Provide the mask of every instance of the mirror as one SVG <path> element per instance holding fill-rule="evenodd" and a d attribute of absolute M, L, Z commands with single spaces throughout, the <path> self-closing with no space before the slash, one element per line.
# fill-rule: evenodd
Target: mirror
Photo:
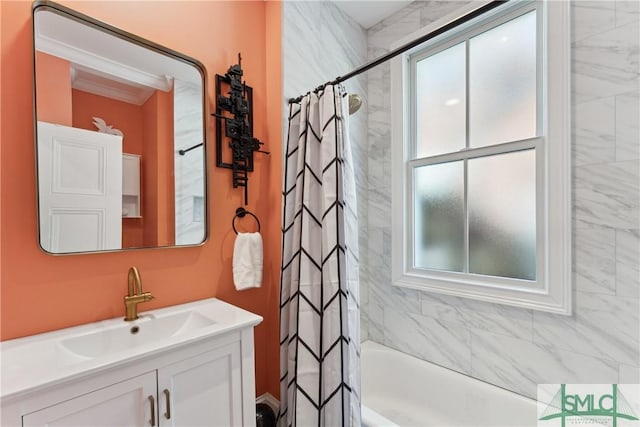
<path fill-rule="evenodd" d="M 33 6 L 36 144 L 40 246 L 47 252 L 56 254 L 107 251 L 136 248 L 165 247 L 202 244 L 207 238 L 206 143 L 205 68 L 197 61 L 50 1 L 37 1 Z"/>

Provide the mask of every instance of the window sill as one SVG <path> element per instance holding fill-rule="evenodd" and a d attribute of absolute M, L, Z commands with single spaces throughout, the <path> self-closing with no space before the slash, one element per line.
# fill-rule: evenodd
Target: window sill
<path fill-rule="evenodd" d="M 405 274 L 399 278 L 392 281 L 393 286 L 410 289 L 472 299 L 482 301 L 565 315 L 571 315 L 572 308 L 570 286 L 562 287 L 563 292 L 554 292 L 538 286 L 527 289 L 521 286 L 492 285 L 490 280 L 475 281 L 469 280 L 462 281 Z"/>

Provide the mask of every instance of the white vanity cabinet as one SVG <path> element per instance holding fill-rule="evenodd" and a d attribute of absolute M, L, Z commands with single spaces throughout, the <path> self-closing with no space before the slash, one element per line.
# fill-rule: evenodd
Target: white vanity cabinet
<path fill-rule="evenodd" d="M 243 363 L 241 355 L 241 341 L 228 341 L 220 346 L 201 346 L 195 351 L 184 351 L 140 364 L 139 369 L 161 365 L 157 369 L 105 386 L 105 378 L 90 379 L 69 386 L 82 391 L 80 395 L 55 403 L 59 397 L 74 393 L 62 387 L 40 395 L 34 394 L 30 399 L 52 401 L 52 405 L 22 415 L 22 427 L 66 426 L 82 427 L 99 426 L 119 427 L 148 426 L 222 426 L 220 427 L 255 425 L 255 393 L 252 388 L 243 394 L 243 376 L 253 377 L 253 357 L 249 373 L 243 372 Z M 113 379 L 120 379 L 116 372 Z"/>
<path fill-rule="evenodd" d="M 2 427 L 38 427 L 47 426 L 65 427 L 204 426 L 254 426 L 256 421 L 253 328 L 262 318 L 211 298 L 209 306 L 190 302 L 191 317 L 196 310 L 203 316 L 228 310 L 224 317 L 235 316 L 231 320 L 239 324 L 235 328 L 216 320 L 214 314 L 207 318 L 212 325 L 184 323 L 186 332 L 173 330 L 167 344 L 139 350 L 119 350 L 110 355 L 89 360 L 75 359 L 60 353 L 68 341 L 53 334 L 53 339 L 35 340 L 24 345 L 29 357 L 37 357 L 40 353 L 54 362 L 51 366 L 36 365 L 32 370 L 40 370 L 50 376 L 45 383 L 31 387 L 17 383 L 14 391 L 2 397 Z M 117 322 L 115 327 L 123 329 L 128 333 L 130 328 L 139 327 L 135 334 L 142 334 L 164 320 L 169 319 L 164 325 L 182 317 L 173 313 L 164 317 L 160 308 L 157 312 L 123 327 Z M 3 366 L 3 374 L 24 380 L 24 376 L 8 367 Z M 11 351 L 16 349 L 10 346 L 8 350 L 2 349 L 11 363 L 18 363 Z M 98 334 L 111 327 L 99 325 Z M 200 337 L 195 329 L 200 328 L 206 336 Z M 31 382 L 38 381 L 40 376 L 34 373 Z M 35 362 L 24 357 L 25 366 Z M 69 371 L 68 363 L 78 363 Z M 112 321 L 125 323 L 121 318 Z M 57 375 L 51 368 L 60 370 Z"/>

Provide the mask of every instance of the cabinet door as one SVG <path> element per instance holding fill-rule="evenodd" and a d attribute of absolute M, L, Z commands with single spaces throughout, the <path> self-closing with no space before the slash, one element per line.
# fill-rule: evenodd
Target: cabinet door
<path fill-rule="evenodd" d="M 42 247 L 48 252 L 61 253 L 121 249 L 122 223 L 121 215 L 122 207 L 121 189 L 122 185 L 122 137 L 118 136 L 43 122 L 38 122 L 38 166 L 40 221 L 40 239 Z"/>
<path fill-rule="evenodd" d="M 157 425 L 156 384 L 156 375 L 154 371 L 77 397 L 23 416 L 23 427 L 49 426 L 82 427 L 95 427 L 99 426 L 110 427 L 137 427 Z M 149 399 L 151 395 L 153 402 Z"/>
<path fill-rule="evenodd" d="M 242 390 L 241 383 L 240 342 L 235 342 L 158 370 L 158 389 L 160 426 L 192 427 L 201 426 L 242 426 Z"/>

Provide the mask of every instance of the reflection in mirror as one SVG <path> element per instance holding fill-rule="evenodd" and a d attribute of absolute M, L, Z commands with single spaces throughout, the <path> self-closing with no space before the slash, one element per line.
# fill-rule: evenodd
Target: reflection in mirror
<path fill-rule="evenodd" d="M 45 251 L 53 253 L 70 253 L 201 244 L 207 237 L 205 146 L 205 69 L 199 62 L 95 20 L 52 2 L 41 1 L 34 3 L 33 15 L 35 56 L 36 151 L 37 157 L 40 244 Z M 204 145 L 183 154 L 179 152 L 199 144 Z"/>

